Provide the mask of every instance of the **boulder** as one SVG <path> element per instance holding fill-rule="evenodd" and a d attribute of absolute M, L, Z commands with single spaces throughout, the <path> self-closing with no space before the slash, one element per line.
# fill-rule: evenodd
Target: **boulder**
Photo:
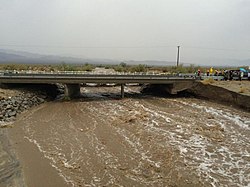
<path fill-rule="evenodd" d="M 9 117 L 16 116 L 17 112 L 16 114 L 16 111 L 12 111 L 8 113 L 8 115 Z"/>
<path fill-rule="evenodd" d="M 37 99 L 39 103 L 44 103 L 46 101 L 42 98 L 38 97 Z"/>
<path fill-rule="evenodd" d="M 7 111 L 9 109 L 11 109 L 14 107 L 12 105 L 8 104 L 6 107 Z"/>

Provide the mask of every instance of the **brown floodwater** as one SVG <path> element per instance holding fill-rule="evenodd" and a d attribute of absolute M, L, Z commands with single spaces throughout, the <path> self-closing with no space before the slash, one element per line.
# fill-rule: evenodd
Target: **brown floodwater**
<path fill-rule="evenodd" d="M 22 115 L 14 125 L 22 129 L 24 139 L 27 140 L 39 150 L 42 156 L 48 159 L 49 163 L 62 179 L 70 186 L 240 186 L 250 186 L 250 113 L 235 109 L 231 107 L 193 98 L 181 98 L 139 97 L 131 95 L 124 99 L 118 99 L 119 88 L 97 88 L 85 87 L 83 91 L 83 98 L 74 101 L 66 102 L 59 101 L 47 103 L 34 108 Z M 127 88 L 127 92 L 133 93 L 133 89 Z"/>

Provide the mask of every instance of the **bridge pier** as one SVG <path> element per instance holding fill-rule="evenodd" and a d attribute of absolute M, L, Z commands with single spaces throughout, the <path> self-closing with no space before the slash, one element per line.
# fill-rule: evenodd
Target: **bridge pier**
<path fill-rule="evenodd" d="M 167 84 L 165 85 L 165 89 L 169 94 L 173 94 L 173 95 L 177 94 L 177 92 L 174 88 L 174 84 Z"/>
<path fill-rule="evenodd" d="M 66 84 L 65 87 L 65 96 L 71 98 L 75 98 L 80 96 L 80 85 L 78 84 Z"/>
<path fill-rule="evenodd" d="M 121 84 L 121 98 L 124 98 L 124 84 Z"/>

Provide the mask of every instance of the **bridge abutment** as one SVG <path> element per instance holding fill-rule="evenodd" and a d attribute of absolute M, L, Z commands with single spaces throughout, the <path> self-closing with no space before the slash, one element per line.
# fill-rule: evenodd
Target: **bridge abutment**
<path fill-rule="evenodd" d="M 80 84 L 66 84 L 65 87 L 65 96 L 71 98 L 75 98 L 80 96 L 81 95 L 80 92 Z"/>

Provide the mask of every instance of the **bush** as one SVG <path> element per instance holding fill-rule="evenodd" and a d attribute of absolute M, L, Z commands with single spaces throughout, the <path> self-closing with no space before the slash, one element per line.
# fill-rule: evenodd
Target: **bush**
<path fill-rule="evenodd" d="M 214 83 L 216 81 L 212 78 L 208 78 L 210 79 L 206 79 L 201 82 L 206 85 Z"/>
<path fill-rule="evenodd" d="M 132 72 L 146 72 L 147 70 L 147 69 L 146 65 L 140 64 L 136 66 L 134 66 L 129 70 Z"/>
<path fill-rule="evenodd" d="M 239 91 L 239 93 L 244 93 L 248 90 L 244 87 L 241 87 Z"/>

